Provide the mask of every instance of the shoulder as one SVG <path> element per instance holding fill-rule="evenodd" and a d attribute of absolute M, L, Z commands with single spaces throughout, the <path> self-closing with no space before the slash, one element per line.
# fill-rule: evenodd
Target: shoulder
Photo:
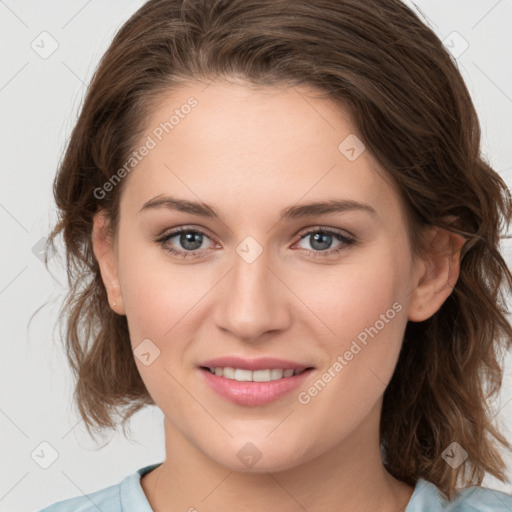
<path fill-rule="evenodd" d="M 40 512 L 98 512 L 99 509 L 103 512 L 153 512 L 140 484 L 140 480 L 141 476 L 155 468 L 161 464 L 154 464 L 140 469 L 124 478 L 122 482 L 91 493 L 63 500 L 55 503 L 39 511 Z"/>
<path fill-rule="evenodd" d="M 465 510 L 473 510 L 481 512 L 512 512 L 512 495 L 495 490 L 490 489 L 483 487 L 473 486 L 464 489 L 460 491 L 457 497 L 453 502 L 454 508 L 448 510 L 455 512 L 461 512 Z"/>
<path fill-rule="evenodd" d="M 459 490 L 454 498 L 450 501 L 445 500 L 442 496 L 438 488 L 433 484 L 422 479 L 420 479 L 417 484 L 413 494 L 405 512 L 512 512 L 512 495 L 507 494 L 499 491 L 477 486 L 472 486 Z"/>
<path fill-rule="evenodd" d="M 103 512 L 122 512 L 120 493 L 121 484 L 117 484 L 88 494 L 64 500 L 57 502 L 39 512 L 91 512 L 100 510 Z"/>

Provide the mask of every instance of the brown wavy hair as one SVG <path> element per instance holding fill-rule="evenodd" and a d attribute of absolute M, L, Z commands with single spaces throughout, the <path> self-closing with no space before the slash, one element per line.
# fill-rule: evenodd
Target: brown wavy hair
<path fill-rule="evenodd" d="M 497 447 L 511 447 L 492 421 L 489 401 L 500 391 L 502 377 L 500 360 L 512 342 L 512 329 L 506 315 L 505 291 L 512 288 L 512 277 L 499 249 L 500 233 L 508 227 L 512 213 L 511 196 L 504 182 L 480 154 L 480 126 L 471 98 L 454 61 L 434 32 L 409 8 L 398 0 L 211 0 L 207 1 L 149 0 L 121 27 L 96 69 L 53 185 L 60 218 L 49 239 L 49 249 L 61 234 L 65 243 L 69 292 L 63 306 L 65 348 L 76 379 L 75 402 L 89 432 L 115 428 L 119 419 L 123 424 L 145 404 L 154 404 L 134 364 L 126 318 L 111 311 L 91 244 L 93 216 L 101 208 L 105 209 L 115 232 L 120 197 L 126 178 L 99 200 L 96 193 L 126 161 L 143 134 L 155 105 L 174 88 L 190 80 L 239 79 L 254 85 L 309 85 L 349 110 L 359 137 L 395 180 L 407 205 L 413 247 L 417 249 L 422 226 L 438 226 L 466 237 L 458 282 L 440 309 L 425 322 L 408 322 L 396 370 L 385 392 L 380 426 L 383 461 L 389 473 L 412 486 L 421 477 L 433 483 L 451 499 L 458 484 L 480 484 L 486 472 L 505 482 L 505 466 Z M 469 453 L 465 463 L 453 470 L 440 455 L 455 440 Z"/>

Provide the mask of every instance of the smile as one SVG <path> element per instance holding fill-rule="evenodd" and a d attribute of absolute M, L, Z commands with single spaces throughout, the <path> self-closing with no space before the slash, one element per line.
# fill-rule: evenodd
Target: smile
<path fill-rule="evenodd" d="M 305 370 L 283 369 L 264 369 L 252 371 L 244 369 L 228 367 L 217 367 L 213 368 L 207 368 L 211 373 L 217 376 L 241 382 L 267 382 L 290 377 L 301 373 Z"/>
<path fill-rule="evenodd" d="M 232 403 L 245 406 L 259 406 L 275 402 L 284 397 L 303 385 L 305 381 L 314 370 L 310 367 L 303 369 L 272 369 L 250 370 L 228 367 L 200 367 L 199 371 L 207 386 L 219 396 Z"/>

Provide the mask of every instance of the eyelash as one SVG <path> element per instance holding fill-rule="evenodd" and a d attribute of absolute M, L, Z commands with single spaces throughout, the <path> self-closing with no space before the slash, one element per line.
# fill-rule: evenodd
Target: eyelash
<path fill-rule="evenodd" d="M 343 243 L 338 248 L 324 251 L 316 250 L 305 250 L 313 257 L 327 257 L 332 256 L 346 250 L 350 246 L 356 243 L 355 239 L 341 233 L 328 228 L 317 227 L 301 235 L 299 241 L 313 234 L 319 233 L 324 234 L 331 235 Z M 189 233 L 201 234 L 207 238 L 209 238 L 205 233 L 199 230 L 185 227 L 180 227 L 165 235 L 156 240 L 165 250 L 174 255 L 184 258 L 197 257 L 203 250 L 189 251 L 180 251 L 169 247 L 165 247 L 165 243 L 176 236 L 184 232 Z"/>

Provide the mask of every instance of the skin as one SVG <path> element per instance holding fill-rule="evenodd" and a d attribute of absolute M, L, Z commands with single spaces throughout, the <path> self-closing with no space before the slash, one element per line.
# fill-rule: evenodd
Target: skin
<path fill-rule="evenodd" d="M 208 85 L 192 83 L 172 91 L 154 113 L 144 136 L 193 96 L 199 103 L 125 178 L 117 233 L 110 237 L 103 212 L 94 217 L 93 244 L 112 309 L 128 319 L 132 348 L 149 338 L 161 353 L 149 366 L 134 358 L 146 387 L 165 417 L 166 461 L 140 480 L 153 510 L 248 511 L 273 510 L 289 511 L 404 510 L 414 489 L 386 473 L 379 450 L 379 425 L 383 393 L 394 372 L 407 320 L 420 321 L 431 316 L 451 293 L 459 272 L 460 237 L 435 228 L 425 231 L 428 251 L 414 257 L 407 234 L 405 210 L 395 185 L 368 150 L 351 162 L 337 149 L 340 142 L 355 131 L 347 111 L 329 101 L 314 97 L 314 90 L 303 87 L 254 87 L 238 82 Z M 304 363 L 315 368 L 302 387 L 270 404 L 255 407 L 232 404 L 205 385 L 198 366 L 206 359 L 234 354 L 253 359 L 265 355 Z M 346 352 L 357 335 L 373 324 L 397 302 L 402 308 L 307 405 L 297 401 L 298 391 L 306 390 Z M 279 212 L 287 206 L 330 199 L 347 199 L 371 205 L 376 214 L 354 210 L 280 221 Z M 141 210 L 144 204 L 160 194 L 206 203 L 218 209 L 222 220 L 172 210 L 164 207 Z M 168 253 L 168 247 L 187 252 L 178 235 L 163 244 L 155 240 L 180 226 L 205 232 L 197 257 L 185 258 Z M 299 236 L 320 226 L 356 238 L 350 246 L 333 237 L 322 252 L 311 235 L 301 240 Z M 264 251 L 250 264 L 235 250 L 250 235 Z M 262 458 L 249 469 L 236 455 L 249 441 L 258 448 Z M 321 255 L 340 247 L 342 252 L 328 256 Z"/>

